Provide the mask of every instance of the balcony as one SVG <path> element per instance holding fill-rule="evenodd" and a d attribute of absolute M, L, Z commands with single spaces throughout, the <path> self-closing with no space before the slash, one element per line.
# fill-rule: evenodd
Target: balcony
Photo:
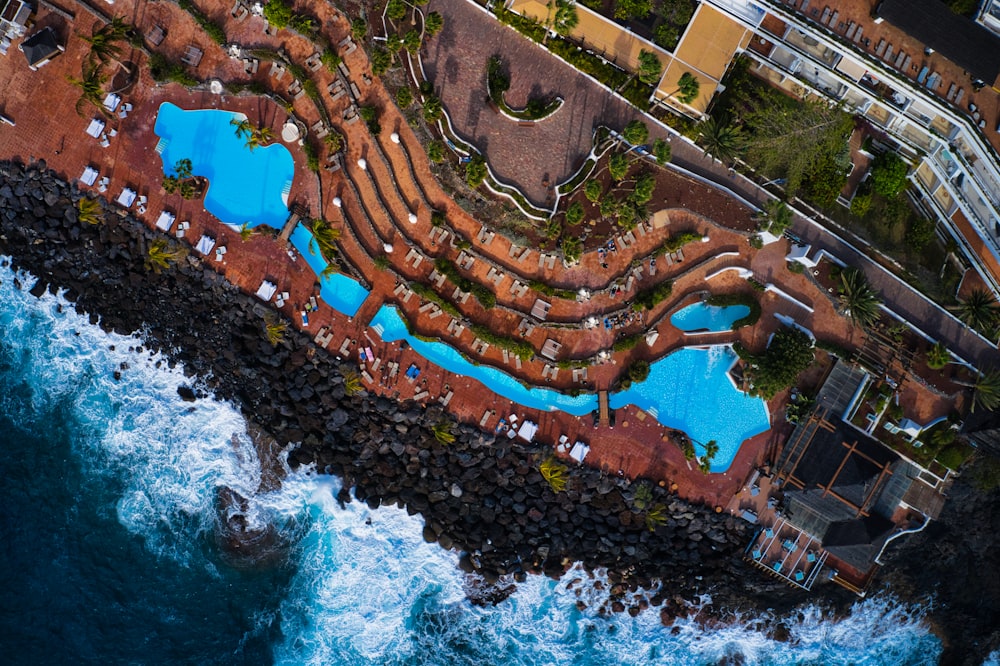
<path fill-rule="evenodd" d="M 881 81 L 870 74 L 866 74 L 859 80 L 859 84 L 872 92 L 887 103 L 900 110 L 906 110 L 912 101 L 910 98 L 882 81 Z"/>
<path fill-rule="evenodd" d="M 813 37 L 809 36 L 794 28 L 790 28 L 787 32 L 784 38 L 787 43 L 796 47 L 830 68 L 832 68 L 838 63 L 842 56 L 841 54 L 832 48 L 821 43 Z"/>

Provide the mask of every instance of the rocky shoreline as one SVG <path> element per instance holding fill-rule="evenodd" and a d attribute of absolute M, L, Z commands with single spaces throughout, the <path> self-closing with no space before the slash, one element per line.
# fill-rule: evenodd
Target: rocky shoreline
<path fill-rule="evenodd" d="M 462 551 L 461 566 L 479 582 L 469 596 L 488 604 L 506 597 L 513 582 L 533 572 L 560 576 L 571 562 L 581 561 L 587 569 L 608 568 L 608 610 L 636 612 L 649 605 L 658 606 L 665 623 L 686 612 L 697 595 L 711 592 L 716 617 L 735 611 L 788 611 L 798 604 L 824 601 L 816 595 L 805 595 L 755 571 L 741 559 L 751 532 L 744 521 L 685 502 L 652 484 L 652 502 L 664 505 L 664 523 L 651 532 L 635 505 L 633 484 L 588 468 L 573 469 L 566 491 L 554 493 L 537 469 L 547 450 L 495 438 L 465 424 L 454 425 L 455 442 L 443 445 L 434 438 L 433 426 L 450 418 L 439 406 L 422 407 L 364 394 L 348 395 L 338 365 L 304 333 L 292 332 L 276 347 L 267 342 L 263 316 L 270 308 L 243 293 L 193 255 L 157 274 L 143 266 L 151 240 L 165 237 L 108 205 L 105 223 L 91 226 L 78 222 L 75 203 L 82 195 L 39 164 L 0 164 L 0 253 L 12 256 L 17 266 L 41 278 L 33 293 L 42 294 L 48 283 L 65 289 L 78 308 L 107 330 L 128 334 L 141 329 L 149 345 L 164 351 L 220 398 L 235 402 L 252 423 L 275 438 L 278 448 L 295 445 L 288 458 L 292 466 L 314 463 L 319 471 L 343 478 L 342 501 L 350 501 L 350 492 L 373 507 L 393 503 L 425 519 L 424 538 Z M 833 607 L 842 611 L 855 599 L 844 591 L 824 588 Z M 958 644 L 961 632 L 945 622 L 945 632 Z"/>

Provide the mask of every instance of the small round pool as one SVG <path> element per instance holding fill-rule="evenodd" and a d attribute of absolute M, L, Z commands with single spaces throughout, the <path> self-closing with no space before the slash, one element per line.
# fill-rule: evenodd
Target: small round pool
<path fill-rule="evenodd" d="M 747 316 L 750 312 L 750 308 L 746 305 L 714 306 L 699 302 L 688 306 L 674 313 L 670 318 L 671 324 L 685 333 L 718 332 L 731 330 L 735 322 Z"/>

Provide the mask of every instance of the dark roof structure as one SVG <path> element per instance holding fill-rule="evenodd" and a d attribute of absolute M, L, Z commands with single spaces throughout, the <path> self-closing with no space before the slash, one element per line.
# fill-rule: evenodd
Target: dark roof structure
<path fill-rule="evenodd" d="M 876 9 L 877 15 L 960 66 L 977 79 L 992 85 L 1000 74 L 1000 38 L 969 19 L 954 13 L 941 0 L 883 0 Z"/>
<path fill-rule="evenodd" d="M 875 514 L 861 519 L 838 522 L 830 525 L 822 541 L 822 546 L 834 557 L 862 571 L 869 567 L 896 525 L 888 519 Z"/>
<path fill-rule="evenodd" d="M 783 481 L 784 515 L 789 524 L 820 540 L 830 555 L 861 571 L 869 569 L 886 539 L 893 532 L 892 513 L 913 482 L 911 466 L 888 448 L 821 408 L 808 421 L 798 426 L 779 457 L 776 473 Z"/>
<path fill-rule="evenodd" d="M 61 45 L 57 41 L 55 33 L 49 26 L 25 39 L 19 47 L 24 54 L 28 62 L 29 66 L 33 68 L 60 53 L 63 49 Z"/>

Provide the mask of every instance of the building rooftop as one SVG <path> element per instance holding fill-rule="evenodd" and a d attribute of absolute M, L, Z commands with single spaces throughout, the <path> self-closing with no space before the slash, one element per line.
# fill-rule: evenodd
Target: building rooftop
<path fill-rule="evenodd" d="M 32 35 L 24 40 L 19 47 L 24 54 L 30 67 L 35 68 L 44 63 L 63 50 L 63 48 L 58 42 L 55 33 L 50 27 L 46 28 Z"/>
<path fill-rule="evenodd" d="M 940 0 L 883 0 L 877 9 L 878 16 L 964 68 L 974 77 L 990 85 L 994 84 L 1000 74 L 1000 38 L 971 20 L 954 13 Z"/>

